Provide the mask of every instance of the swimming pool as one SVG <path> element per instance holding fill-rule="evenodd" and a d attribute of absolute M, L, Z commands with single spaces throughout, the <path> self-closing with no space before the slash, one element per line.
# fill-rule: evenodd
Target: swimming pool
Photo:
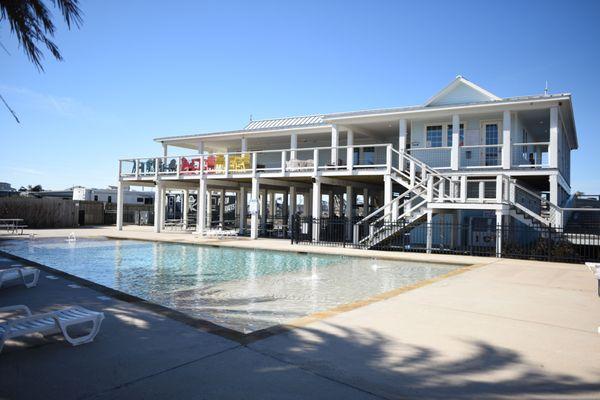
<path fill-rule="evenodd" d="M 247 333 L 292 321 L 319 311 L 323 311 L 441 275 L 460 267 L 455 265 L 378 260 L 365 258 L 258 250 L 251 250 L 209 246 L 128 240 L 96 239 L 79 239 L 73 243 L 62 239 L 35 239 L 3 242 L 0 246 L 1 250 L 54 268 L 99 284 L 240 332 Z"/>

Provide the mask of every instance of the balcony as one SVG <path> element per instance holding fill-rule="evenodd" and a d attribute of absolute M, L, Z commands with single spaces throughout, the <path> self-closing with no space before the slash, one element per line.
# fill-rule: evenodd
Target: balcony
<path fill-rule="evenodd" d="M 549 162 L 548 152 L 549 148 L 549 142 L 536 142 L 532 143 L 513 143 L 512 148 L 512 166 L 519 168 L 549 168 Z"/>
<path fill-rule="evenodd" d="M 312 175 L 316 172 L 357 171 L 367 173 L 375 170 L 384 171 L 387 167 L 388 148 L 391 144 L 371 144 L 350 146 L 306 148 L 205 154 L 198 154 L 187 156 L 171 156 L 163 157 L 123 159 L 119 161 L 119 173 L 121 178 L 133 180 L 143 179 L 152 180 L 161 177 L 179 178 L 194 177 L 202 175 L 218 177 L 228 177 L 232 176 L 249 177 L 256 173 L 267 174 L 288 174 L 294 176 Z"/>

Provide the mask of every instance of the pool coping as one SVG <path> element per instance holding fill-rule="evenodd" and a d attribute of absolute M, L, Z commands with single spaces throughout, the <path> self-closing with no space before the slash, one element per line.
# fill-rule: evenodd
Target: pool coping
<path fill-rule="evenodd" d="M 279 324 L 249 333 L 245 333 L 222 326 L 202 318 L 194 317 L 182 312 L 97 283 L 49 266 L 0 250 L 0 256 L 20 262 L 27 266 L 31 266 L 62 277 L 121 301 L 140 306 L 151 311 L 205 332 L 217 335 L 244 345 L 252 343 L 305 326 L 311 323 L 319 321 L 375 303 L 389 299 L 411 290 L 417 289 L 483 266 L 493 264 L 501 259 L 494 259 L 487 263 L 462 264 L 446 262 L 459 267 L 448 272 L 435 277 L 397 288 L 325 310 L 306 315 L 283 324 Z M 116 237 L 104 236 L 110 239 L 126 240 L 157 241 L 148 239 L 127 239 Z M 202 246 L 211 246 L 210 244 L 177 242 L 170 243 L 187 244 Z M 234 248 L 252 250 L 267 250 L 260 248 L 241 248 L 231 246 Z M 396 258 L 390 258 L 386 260 L 399 261 L 416 261 L 414 260 L 403 260 Z M 368 258 L 384 259 L 385 258 L 372 256 L 362 256 Z M 310 253 L 304 251 L 300 251 L 296 253 Z M 324 253 L 312 253 L 320 256 Z M 214 245 L 213 247 L 230 247 Z M 286 251 L 284 250 L 269 250 L 273 251 Z M 351 258 L 355 255 L 346 255 Z M 428 263 L 426 260 L 420 263 Z"/>

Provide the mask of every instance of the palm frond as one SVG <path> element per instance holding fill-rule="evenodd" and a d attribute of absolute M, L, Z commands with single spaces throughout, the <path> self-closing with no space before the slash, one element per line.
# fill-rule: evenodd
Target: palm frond
<path fill-rule="evenodd" d="M 19 43 L 28 57 L 39 70 L 43 71 L 42 60 L 44 55 L 38 44 L 43 44 L 57 60 L 63 60 L 57 45 L 50 39 L 54 36 L 55 28 L 50 11 L 43 0 L 0 0 L 0 21 L 7 20 L 10 26 L 11 32 L 16 36 Z M 72 23 L 79 28 L 82 22 L 81 11 L 78 5 L 78 0 L 50 0 L 53 6 L 59 9 L 69 29 Z"/>

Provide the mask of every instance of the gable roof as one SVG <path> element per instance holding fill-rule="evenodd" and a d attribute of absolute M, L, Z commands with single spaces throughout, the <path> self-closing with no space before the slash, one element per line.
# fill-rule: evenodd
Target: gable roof
<path fill-rule="evenodd" d="M 498 101 L 502 99 L 461 76 L 459 74 L 452 82 L 424 103 L 424 107 L 468 103 L 490 101 Z"/>

